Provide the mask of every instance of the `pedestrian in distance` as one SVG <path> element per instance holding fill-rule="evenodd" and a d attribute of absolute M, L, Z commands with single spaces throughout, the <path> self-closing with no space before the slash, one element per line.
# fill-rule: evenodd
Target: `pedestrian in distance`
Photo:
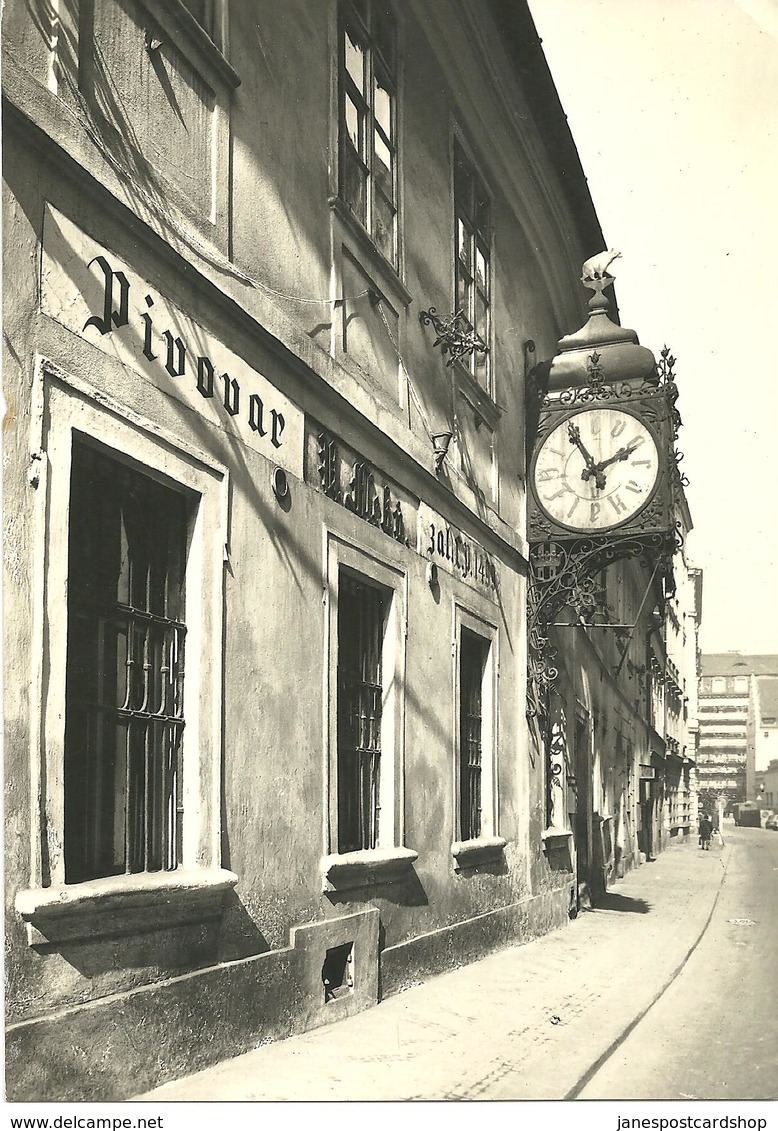
<path fill-rule="evenodd" d="M 710 817 L 704 814 L 700 821 L 699 829 L 700 843 L 703 850 L 709 850 L 713 827 Z"/>

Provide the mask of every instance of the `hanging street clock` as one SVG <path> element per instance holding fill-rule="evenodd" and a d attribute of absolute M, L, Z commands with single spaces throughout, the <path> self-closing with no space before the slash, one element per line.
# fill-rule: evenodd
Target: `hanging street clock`
<path fill-rule="evenodd" d="M 584 622 L 603 612 L 597 577 L 612 561 L 641 558 L 666 595 L 673 591 L 673 555 L 679 547 L 678 507 L 684 481 L 678 467 L 680 456 L 675 447 L 680 419 L 675 404 L 678 394 L 670 351 L 663 348 L 658 364 L 652 352 L 639 344 L 636 333 L 611 322 L 603 289 L 613 282 L 612 274 L 587 271 L 596 260 L 584 265 L 584 284 L 595 292 L 589 302 L 590 316 L 584 328 L 562 339 L 552 361 L 536 365 L 528 375 L 528 419 L 533 432 L 529 439 L 527 536 L 529 547 L 528 626 L 530 650 L 529 717 L 542 715 L 545 693 L 556 679 L 556 665 L 548 631 L 562 608 L 571 607 Z"/>

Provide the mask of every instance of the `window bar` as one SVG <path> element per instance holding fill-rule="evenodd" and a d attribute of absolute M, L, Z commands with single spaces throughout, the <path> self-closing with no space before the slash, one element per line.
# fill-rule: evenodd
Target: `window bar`
<path fill-rule="evenodd" d="M 461 834 L 465 840 L 479 837 L 481 830 L 481 730 L 482 726 L 481 703 L 481 682 L 483 671 L 483 653 L 477 642 L 463 636 L 461 661 L 460 694 L 462 716 L 461 729 L 461 772 L 460 790 Z"/>
<path fill-rule="evenodd" d="M 124 873 L 132 873 L 131 851 L 133 815 L 133 800 L 131 776 L 132 755 L 132 735 L 133 718 L 130 716 L 127 721 L 125 743 L 125 805 L 124 810 L 125 814 L 124 857 Z"/>
<path fill-rule="evenodd" d="M 101 616 L 97 623 L 97 655 L 96 706 L 94 710 L 94 735 L 95 741 L 89 752 L 86 780 L 86 788 L 87 804 L 91 806 L 93 815 L 90 843 L 87 850 L 86 857 L 92 866 L 100 860 L 104 836 L 104 824 L 102 778 L 102 760 L 100 756 L 104 733 L 104 717 L 105 687 L 104 683 L 105 637 L 105 622 Z M 86 714 L 88 721 L 90 712 L 87 708 Z"/>
<path fill-rule="evenodd" d="M 150 719 L 146 719 L 143 725 L 143 781 L 142 785 L 143 793 L 141 811 L 142 817 L 140 851 L 143 871 L 153 871 L 153 855 L 151 847 L 151 838 L 153 822 L 153 750 L 154 722 Z"/>

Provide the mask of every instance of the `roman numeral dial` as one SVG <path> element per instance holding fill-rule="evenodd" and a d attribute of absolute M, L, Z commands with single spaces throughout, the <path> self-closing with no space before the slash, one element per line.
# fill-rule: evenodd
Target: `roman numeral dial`
<path fill-rule="evenodd" d="M 658 481 L 660 465 L 657 444 L 651 429 L 631 412 L 606 405 L 582 410 L 564 418 L 548 435 L 539 448 L 533 464 L 532 481 L 535 496 L 541 508 L 555 523 L 577 531 L 599 531 L 622 525 L 643 508 L 652 496 Z"/>

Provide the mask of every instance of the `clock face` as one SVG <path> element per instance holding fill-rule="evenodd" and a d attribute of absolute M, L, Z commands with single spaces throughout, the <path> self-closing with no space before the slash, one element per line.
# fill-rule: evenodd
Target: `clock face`
<path fill-rule="evenodd" d="M 553 429 L 541 446 L 535 460 L 533 476 L 536 496 L 541 507 L 554 522 L 574 530 L 598 531 L 621 525 L 643 508 L 653 493 L 659 474 L 659 457 L 656 442 L 649 428 L 635 416 L 623 410 L 604 406 L 581 411 L 566 418 Z"/>

